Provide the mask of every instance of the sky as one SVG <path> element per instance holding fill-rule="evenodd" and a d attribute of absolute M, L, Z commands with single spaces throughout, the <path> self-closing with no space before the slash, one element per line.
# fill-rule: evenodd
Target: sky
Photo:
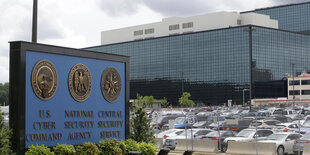
<path fill-rule="evenodd" d="M 306 2 L 308 0 L 42 0 L 38 0 L 38 31 L 37 42 L 39 43 L 56 45 L 75 48 L 80 48 L 100 45 L 100 33 L 101 31 L 114 29 L 161 21 L 164 18 L 175 16 L 184 17 L 193 16 L 208 13 L 223 11 L 235 11 L 239 12 L 252 10 L 260 8 L 275 6 L 294 3 Z M 0 0 L 0 7 L 0 83 L 9 82 L 9 41 L 31 41 L 32 27 L 32 12 L 33 0 Z"/>

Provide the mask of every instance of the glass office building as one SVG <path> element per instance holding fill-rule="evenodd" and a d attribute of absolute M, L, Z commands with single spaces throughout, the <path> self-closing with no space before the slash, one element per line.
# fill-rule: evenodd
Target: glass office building
<path fill-rule="evenodd" d="M 291 64 L 295 64 L 295 74 L 310 70 L 310 45 L 309 36 L 305 34 L 250 25 L 243 26 L 212 30 L 192 33 L 134 41 L 92 47 L 86 48 L 91 50 L 130 56 L 130 98 L 135 99 L 137 93 L 144 95 L 151 95 L 158 99 L 165 97 L 173 104 L 178 104 L 178 99 L 181 95 L 182 91 L 191 93 L 191 99 L 198 103 L 202 103 L 208 105 L 222 104 L 231 99 L 233 103 L 242 104 L 243 100 L 243 92 L 245 95 L 245 100 L 249 100 L 249 90 L 252 83 L 252 98 L 256 98 L 287 97 L 286 78 L 291 72 Z M 252 66 L 250 69 L 250 60 L 252 60 Z M 250 27 L 253 31 L 249 32 Z M 250 74 L 252 71 L 252 79 Z"/>
<path fill-rule="evenodd" d="M 257 9 L 253 11 L 247 11 L 249 12 L 253 12 L 262 14 L 269 15 L 271 19 L 275 19 L 278 20 L 279 28 L 279 29 L 306 33 L 310 34 L 310 2 L 304 2 L 306 3 L 292 4 L 286 5 L 273 7 L 258 9 Z"/>

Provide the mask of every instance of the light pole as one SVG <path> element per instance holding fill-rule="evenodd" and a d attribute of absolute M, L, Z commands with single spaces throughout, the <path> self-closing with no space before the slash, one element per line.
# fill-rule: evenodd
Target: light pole
<path fill-rule="evenodd" d="M 291 62 L 292 68 L 292 73 L 293 83 L 292 81 L 293 87 L 293 108 L 295 108 L 295 88 L 294 90 L 295 86 L 294 88 L 295 83 L 294 78 L 295 74 L 294 76 L 294 65 L 296 64 L 292 63 Z"/>
<path fill-rule="evenodd" d="M 35 43 L 37 42 L 37 16 L 38 4 L 38 0 L 33 0 L 33 16 L 32 31 L 32 42 Z"/>
<path fill-rule="evenodd" d="M 243 105 L 245 105 L 245 101 L 244 103 L 245 100 L 245 97 L 244 92 L 250 90 L 248 89 L 243 89 Z"/>
<path fill-rule="evenodd" d="M 249 104 L 250 108 L 250 112 L 252 111 L 251 102 L 253 90 L 252 86 L 253 80 L 252 65 L 252 32 L 255 32 L 256 30 L 252 28 L 251 24 L 249 27 L 250 28 L 244 29 L 244 31 L 249 33 L 249 71 L 250 77 L 249 75 L 250 83 L 249 81 L 250 85 L 249 92 L 250 106 Z"/>

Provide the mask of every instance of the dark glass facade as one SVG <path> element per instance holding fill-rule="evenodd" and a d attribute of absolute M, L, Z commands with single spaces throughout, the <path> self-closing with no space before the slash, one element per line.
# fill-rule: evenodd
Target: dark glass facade
<path fill-rule="evenodd" d="M 271 19 L 275 19 L 278 20 L 279 29 L 293 31 L 298 32 L 302 32 L 310 34 L 310 2 L 306 2 L 306 3 L 295 4 L 287 5 L 276 7 L 274 7 L 259 9 L 254 10 L 253 12 L 263 14 L 269 15 Z M 253 11 L 248 11 L 251 12 Z"/>
<path fill-rule="evenodd" d="M 295 33 L 260 27 L 254 27 L 253 37 L 249 39 L 249 32 L 244 31 L 248 26 L 214 30 L 174 36 L 164 37 L 99 46 L 87 48 L 86 49 L 130 56 L 130 98 L 136 98 L 136 94 L 147 95 L 151 95 L 159 99 L 165 97 L 173 104 L 177 105 L 178 99 L 182 93 L 182 86 L 185 92 L 190 92 L 193 100 L 197 103 L 203 103 L 208 105 L 226 103 L 231 98 L 233 103 L 242 104 L 243 92 L 247 101 L 249 97 L 249 92 L 243 89 L 249 89 L 250 81 L 249 54 L 250 48 L 249 43 L 252 38 L 252 50 L 253 98 L 264 96 L 271 97 L 282 97 L 287 95 L 286 85 L 283 85 L 287 73 L 290 73 L 290 63 L 294 63 L 296 67 L 295 71 L 300 72 L 306 68 L 310 68 L 310 62 L 305 61 L 309 56 L 309 36 Z M 269 92 L 261 88 L 268 88 L 268 83 L 274 86 Z"/>

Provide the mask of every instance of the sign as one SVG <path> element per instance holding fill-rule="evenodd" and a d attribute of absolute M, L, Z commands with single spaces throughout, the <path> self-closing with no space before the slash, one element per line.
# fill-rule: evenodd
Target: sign
<path fill-rule="evenodd" d="M 124 140 L 128 136 L 129 126 L 129 113 L 128 109 L 129 101 L 129 58 L 125 56 L 121 56 L 83 50 L 72 49 L 60 47 L 38 44 L 22 42 L 12 42 L 10 50 L 10 106 L 10 126 L 13 130 L 14 148 L 16 152 L 23 153 L 24 149 L 32 145 L 56 146 L 58 144 L 67 144 L 78 145 L 87 142 L 97 143 L 101 140 L 114 138 L 120 140 Z"/>
<path fill-rule="evenodd" d="M 191 125 L 195 124 L 196 120 L 195 121 L 195 116 L 190 115 L 189 117 L 188 115 L 188 121 L 189 125 Z"/>
<path fill-rule="evenodd" d="M 227 103 L 228 101 L 228 107 L 232 107 L 232 100 L 228 100 Z"/>

